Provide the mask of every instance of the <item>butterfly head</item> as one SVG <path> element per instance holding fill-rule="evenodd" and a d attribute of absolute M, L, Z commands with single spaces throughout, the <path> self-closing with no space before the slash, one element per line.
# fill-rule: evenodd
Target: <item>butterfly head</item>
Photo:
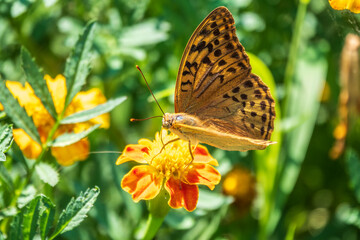
<path fill-rule="evenodd" d="M 166 129 L 168 129 L 172 128 L 172 126 L 176 118 L 174 115 L 175 114 L 165 113 L 163 116 L 162 122 L 162 126 Z"/>

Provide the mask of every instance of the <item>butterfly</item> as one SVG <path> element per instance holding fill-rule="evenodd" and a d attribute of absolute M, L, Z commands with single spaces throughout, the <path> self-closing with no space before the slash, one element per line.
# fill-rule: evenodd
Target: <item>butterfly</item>
<path fill-rule="evenodd" d="M 266 84 L 256 75 L 252 73 L 248 57 L 243 47 L 240 43 L 236 35 L 233 16 L 226 7 L 218 7 L 209 14 L 201 23 L 192 35 L 184 51 L 178 72 L 175 91 L 175 113 L 165 113 L 162 120 L 162 126 L 179 136 L 181 139 L 189 141 L 189 144 L 205 143 L 221 149 L 233 151 L 242 151 L 263 149 L 274 142 L 269 141 L 274 127 L 275 112 L 274 108 L 275 103 Z"/>

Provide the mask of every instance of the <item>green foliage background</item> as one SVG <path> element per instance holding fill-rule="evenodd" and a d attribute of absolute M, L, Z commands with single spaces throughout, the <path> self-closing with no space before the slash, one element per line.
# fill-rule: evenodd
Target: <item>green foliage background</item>
<path fill-rule="evenodd" d="M 220 164 L 219 171 L 224 175 L 236 165 L 250 169 L 257 178 L 258 186 L 258 199 L 251 210 L 241 216 L 234 216 L 235 206 L 231 205 L 231 200 L 221 194 L 221 185 L 212 192 L 202 189 L 197 210 L 191 214 L 181 210 L 171 210 L 157 236 L 157 239 L 328 239 L 360 239 L 359 178 L 360 166 L 358 138 L 359 127 L 355 128 L 346 150 L 346 154 L 336 161 L 330 160 L 329 151 L 334 142 L 332 132 L 338 121 L 339 71 L 340 55 L 346 34 L 351 32 L 360 35 L 359 16 L 348 11 L 334 11 L 326 0 L 300 1 L 290 0 L 235 0 L 231 1 L 199 0 L 168 1 L 160 0 L 108 1 L 5 0 L 0 2 L 0 72 L 2 79 L 25 82 L 25 75 L 21 68 L 21 46 L 25 47 L 36 60 L 37 65 L 53 77 L 64 72 L 66 62 L 79 36 L 90 21 L 97 20 L 90 60 L 91 69 L 83 90 L 93 87 L 101 88 L 108 99 L 127 95 L 127 100 L 111 111 L 111 128 L 106 130 L 97 130 L 90 135 L 92 153 L 86 161 L 77 163 L 70 167 L 61 167 L 54 164 L 61 180 L 54 188 L 42 182 L 40 176 L 32 176 L 30 183 L 21 193 L 15 208 L 9 208 L 12 199 L 8 192 L 15 192 L 22 180 L 27 177 L 29 161 L 23 157 L 15 143 L 7 153 L 7 160 L 0 163 L 0 230 L 4 236 L 8 235 L 10 223 L 19 209 L 38 194 L 47 195 L 36 199 L 49 199 L 55 204 L 55 220 L 67 206 L 71 198 L 96 185 L 102 190 L 88 217 L 76 228 L 61 235 L 58 239 L 133 239 L 140 236 L 147 217 L 146 204 L 136 203 L 120 187 L 122 176 L 132 168 L 131 164 L 115 165 L 115 161 L 126 144 L 135 143 L 141 138 L 152 139 L 161 126 L 161 119 L 130 123 L 129 118 L 143 118 L 162 114 L 151 97 L 135 65 L 140 66 L 165 112 L 173 112 L 173 93 L 180 59 L 189 37 L 205 16 L 218 6 L 225 6 L 233 13 L 239 39 L 249 54 L 254 71 L 269 85 L 277 105 L 277 118 L 272 140 L 279 142 L 263 151 L 243 153 L 222 151 L 214 148 L 208 148 Z M 330 87 L 330 97 L 325 101 L 320 102 L 324 82 Z M 2 125 L 13 121 L 0 113 Z M 107 153 L 103 151 L 117 151 L 120 153 Z M 5 189 L 13 185 L 14 189 Z"/>

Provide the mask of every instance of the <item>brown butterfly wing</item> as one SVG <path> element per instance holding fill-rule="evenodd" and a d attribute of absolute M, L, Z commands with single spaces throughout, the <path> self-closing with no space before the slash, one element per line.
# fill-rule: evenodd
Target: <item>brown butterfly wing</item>
<path fill-rule="evenodd" d="M 236 36 L 233 17 L 225 7 L 219 7 L 207 16 L 192 35 L 184 52 L 180 66 L 176 85 L 175 98 L 175 112 L 182 112 L 194 115 L 207 124 L 214 126 L 223 131 L 232 131 L 234 135 L 258 139 L 269 140 L 273 129 L 273 123 L 275 116 L 274 101 L 267 86 L 255 74 L 251 74 L 251 68 L 247 54 Z"/>

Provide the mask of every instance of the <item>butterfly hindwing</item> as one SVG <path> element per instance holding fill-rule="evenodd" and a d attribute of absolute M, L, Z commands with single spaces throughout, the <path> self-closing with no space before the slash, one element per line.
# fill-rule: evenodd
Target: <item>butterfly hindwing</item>
<path fill-rule="evenodd" d="M 219 128 L 223 127 L 230 128 L 233 134 L 251 138 L 269 140 L 274 127 L 275 111 L 275 103 L 270 93 L 269 89 L 256 74 L 251 74 L 246 78 L 238 82 L 232 89 L 224 92 L 219 91 L 215 94 L 210 102 L 203 108 L 198 110 L 197 116 L 200 120 L 209 119 L 208 123 L 215 125 Z M 216 121 L 212 121 L 212 119 L 217 119 Z"/>

